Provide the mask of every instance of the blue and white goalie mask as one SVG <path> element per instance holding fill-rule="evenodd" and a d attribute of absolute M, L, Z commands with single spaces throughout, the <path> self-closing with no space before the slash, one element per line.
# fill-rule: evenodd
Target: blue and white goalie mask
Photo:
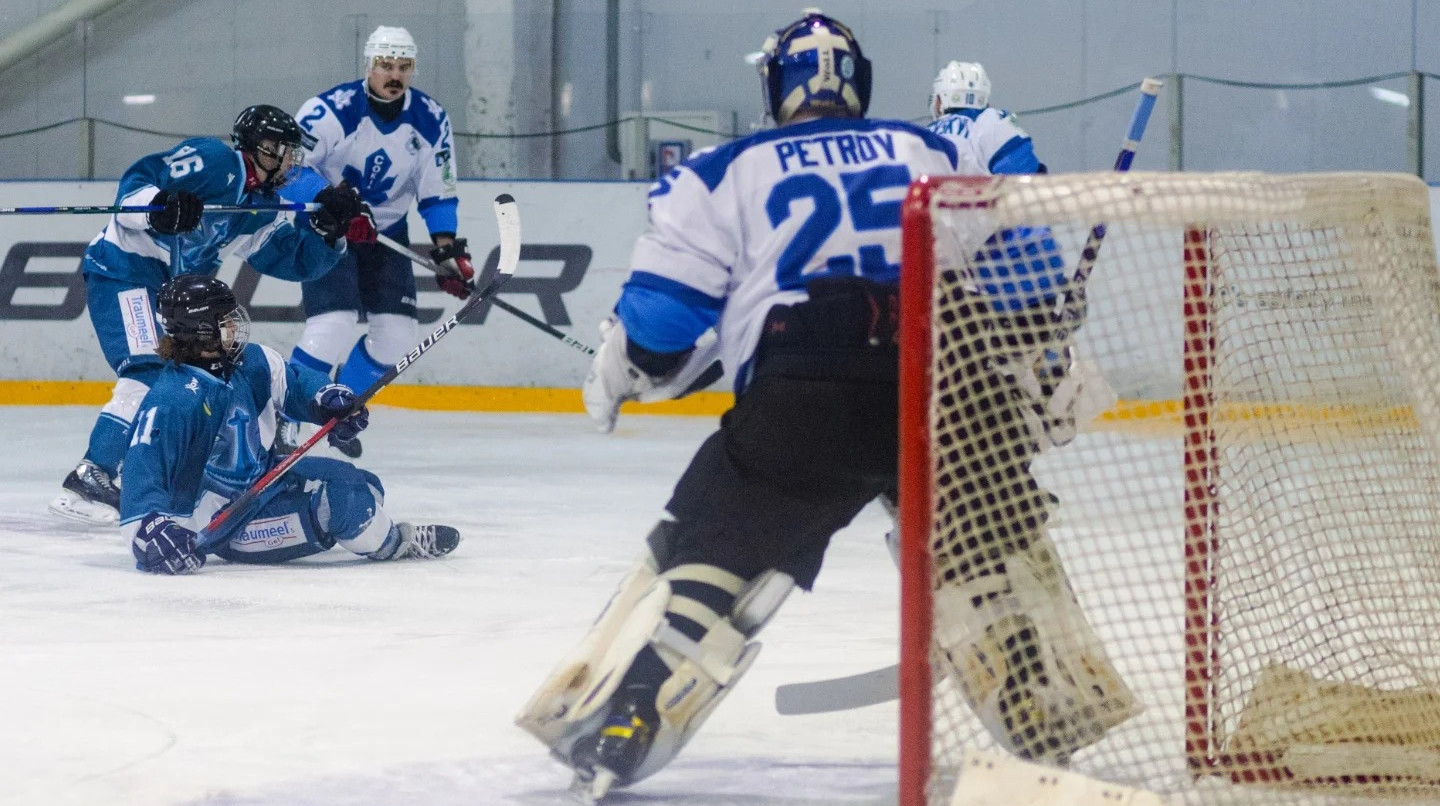
<path fill-rule="evenodd" d="M 803 18 L 771 35 L 763 45 L 759 66 L 769 114 L 779 124 L 785 124 L 802 111 L 830 117 L 863 117 L 868 107 L 871 87 L 871 66 L 848 27 L 812 9 Z"/>

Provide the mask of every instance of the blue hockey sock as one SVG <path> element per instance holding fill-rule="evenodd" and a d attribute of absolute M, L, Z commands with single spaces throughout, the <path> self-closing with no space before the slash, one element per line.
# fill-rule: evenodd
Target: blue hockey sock
<path fill-rule="evenodd" d="M 359 393 L 367 389 L 390 369 L 390 365 L 380 364 L 369 354 L 365 347 L 365 337 L 362 336 L 357 342 L 349 355 L 345 360 L 336 379 L 340 383 Z"/>
<path fill-rule="evenodd" d="M 316 370 L 328 376 L 333 368 L 332 365 L 310 354 L 296 345 L 292 350 L 289 360 L 291 364 L 308 367 Z"/>
<path fill-rule="evenodd" d="M 106 472 L 113 480 L 118 474 L 119 466 L 123 459 L 131 437 L 132 423 L 118 418 L 108 413 L 102 413 L 97 419 L 91 433 L 86 453 L 84 458 Z"/>

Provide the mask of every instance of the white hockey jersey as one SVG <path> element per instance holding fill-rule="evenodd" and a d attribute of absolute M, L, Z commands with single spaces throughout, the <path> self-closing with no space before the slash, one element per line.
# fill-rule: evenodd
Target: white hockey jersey
<path fill-rule="evenodd" d="M 631 261 L 632 272 L 617 309 L 631 339 L 647 349 L 665 352 L 688 348 L 709 325 L 717 328 L 723 363 L 742 387 L 769 308 L 805 300 L 807 281 L 822 275 L 855 275 L 890 284 L 899 281 L 901 205 L 909 183 L 923 174 L 953 174 L 958 170 L 955 144 L 907 122 L 886 120 L 820 119 L 771 129 L 696 154 L 659 180 L 649 192 L 650 228 L 637 241 Z"/>
<path fill-rule="evenodd" d="M 979 164 L 992 174 L 1029 174 L 1043 172 L 1044 166 L 1035 155 L 1031 138 L 1018 124 L 1014 115 L 1004 110 L 987 107 L 983 109 L 962 109 L 946 113 L 927 126 L 930 130 L 954 140 L 962 153 L 970 151 Z"/>
<path fill-rule="evenodd" d="M 348 180 L 370 207 L 379 230 L 395 235 L 413 200 L 430 233 L 456 231 L 457 207 L 451 125 L 444 109 L 426 94 L 413 88 L 407 90 L 399 116 L 387 122 L 370 108 L 363 78 L 334 87 L 304 102 L 295 119 L 317 140 L 305 163 L 333 184 Z"/>

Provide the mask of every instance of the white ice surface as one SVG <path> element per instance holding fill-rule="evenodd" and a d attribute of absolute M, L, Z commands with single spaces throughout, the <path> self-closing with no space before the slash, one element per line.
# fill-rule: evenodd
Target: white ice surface
<path fill-rule="evenodd" d="M 117 533 L 68 525 L 44 509 L 83 449 L 96 409 L 0 407 L 0 431 L 9 448 L 0 464 L 0 804 L 169 805 L 568 804 L 568 773 L 511 719 L 556 661 L 577 641 L 632 563 L 692 452 L 715 425 L 712 419 L 624 416 L 615 435 L 598 435 L 583 416 L 434 413 L 376 407 L 361 463 L 383 478 L 389 511 L 398 519 L 453 524 L 466 538 L 454 555 L 438 562 L 372 563 L 336 549 L 318 558 L 272 568 L 213 563 L 196 576 L 173 578 L 140 574 Z M 814 594 L 794 595 L 760 639 L 767 645 L 755 667 L 674 764 L 606 803 L 783 806 L 894 803 L 895 704 L 829 715 L 781 718 L 772 706 L 778 684 L 866 671 L 895 661 L 897 577 L 881 539 L 890 521 L 873 505 L 836 537 Z"/>

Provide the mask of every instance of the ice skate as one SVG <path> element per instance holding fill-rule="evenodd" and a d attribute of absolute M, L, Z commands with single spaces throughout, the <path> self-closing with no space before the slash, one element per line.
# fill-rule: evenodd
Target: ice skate
<path fill-rule="evenodd" d="M 572 747 L 568 764 L 576 771 L 569 791 L 583 803 L 594 804 L 602 800 L 612 787 L 630 783 L 647 756 L 659 729 L 660 718 L 655 705 L 656 693 L 650 686 L 628 686 L 618 692 L 597 734 L 579 739 Z"/>
<path fill-rule="evenodd" d="M 86 459 L 66 476 L 62 484 L 62 494 L 50 503 L 49 510 L 60 517 L 94 525 L 113 526 L 118 525 L 118 510 L 120 499 L 120 486 L 103 470 Z"/>
<path fill-rule="evenodd" d="M 301 443 L 299 422 L 286 416 L 281 415 L 277 419 L 277 425 L 275 437 L 271 451 L 272 456 L 278 459 L 286 457 L 298 450 Z"/>
<path fill-rule="evenodd" d="M 391 560 L 411 558 L 420 559 L 431 559 L 443 556 L 454 550 L 460 541 L 460 533 L 452 527 L 441 525 L 419 525 L 401 522 L 394 525 L 399 532 L 401 542 Z"/>

